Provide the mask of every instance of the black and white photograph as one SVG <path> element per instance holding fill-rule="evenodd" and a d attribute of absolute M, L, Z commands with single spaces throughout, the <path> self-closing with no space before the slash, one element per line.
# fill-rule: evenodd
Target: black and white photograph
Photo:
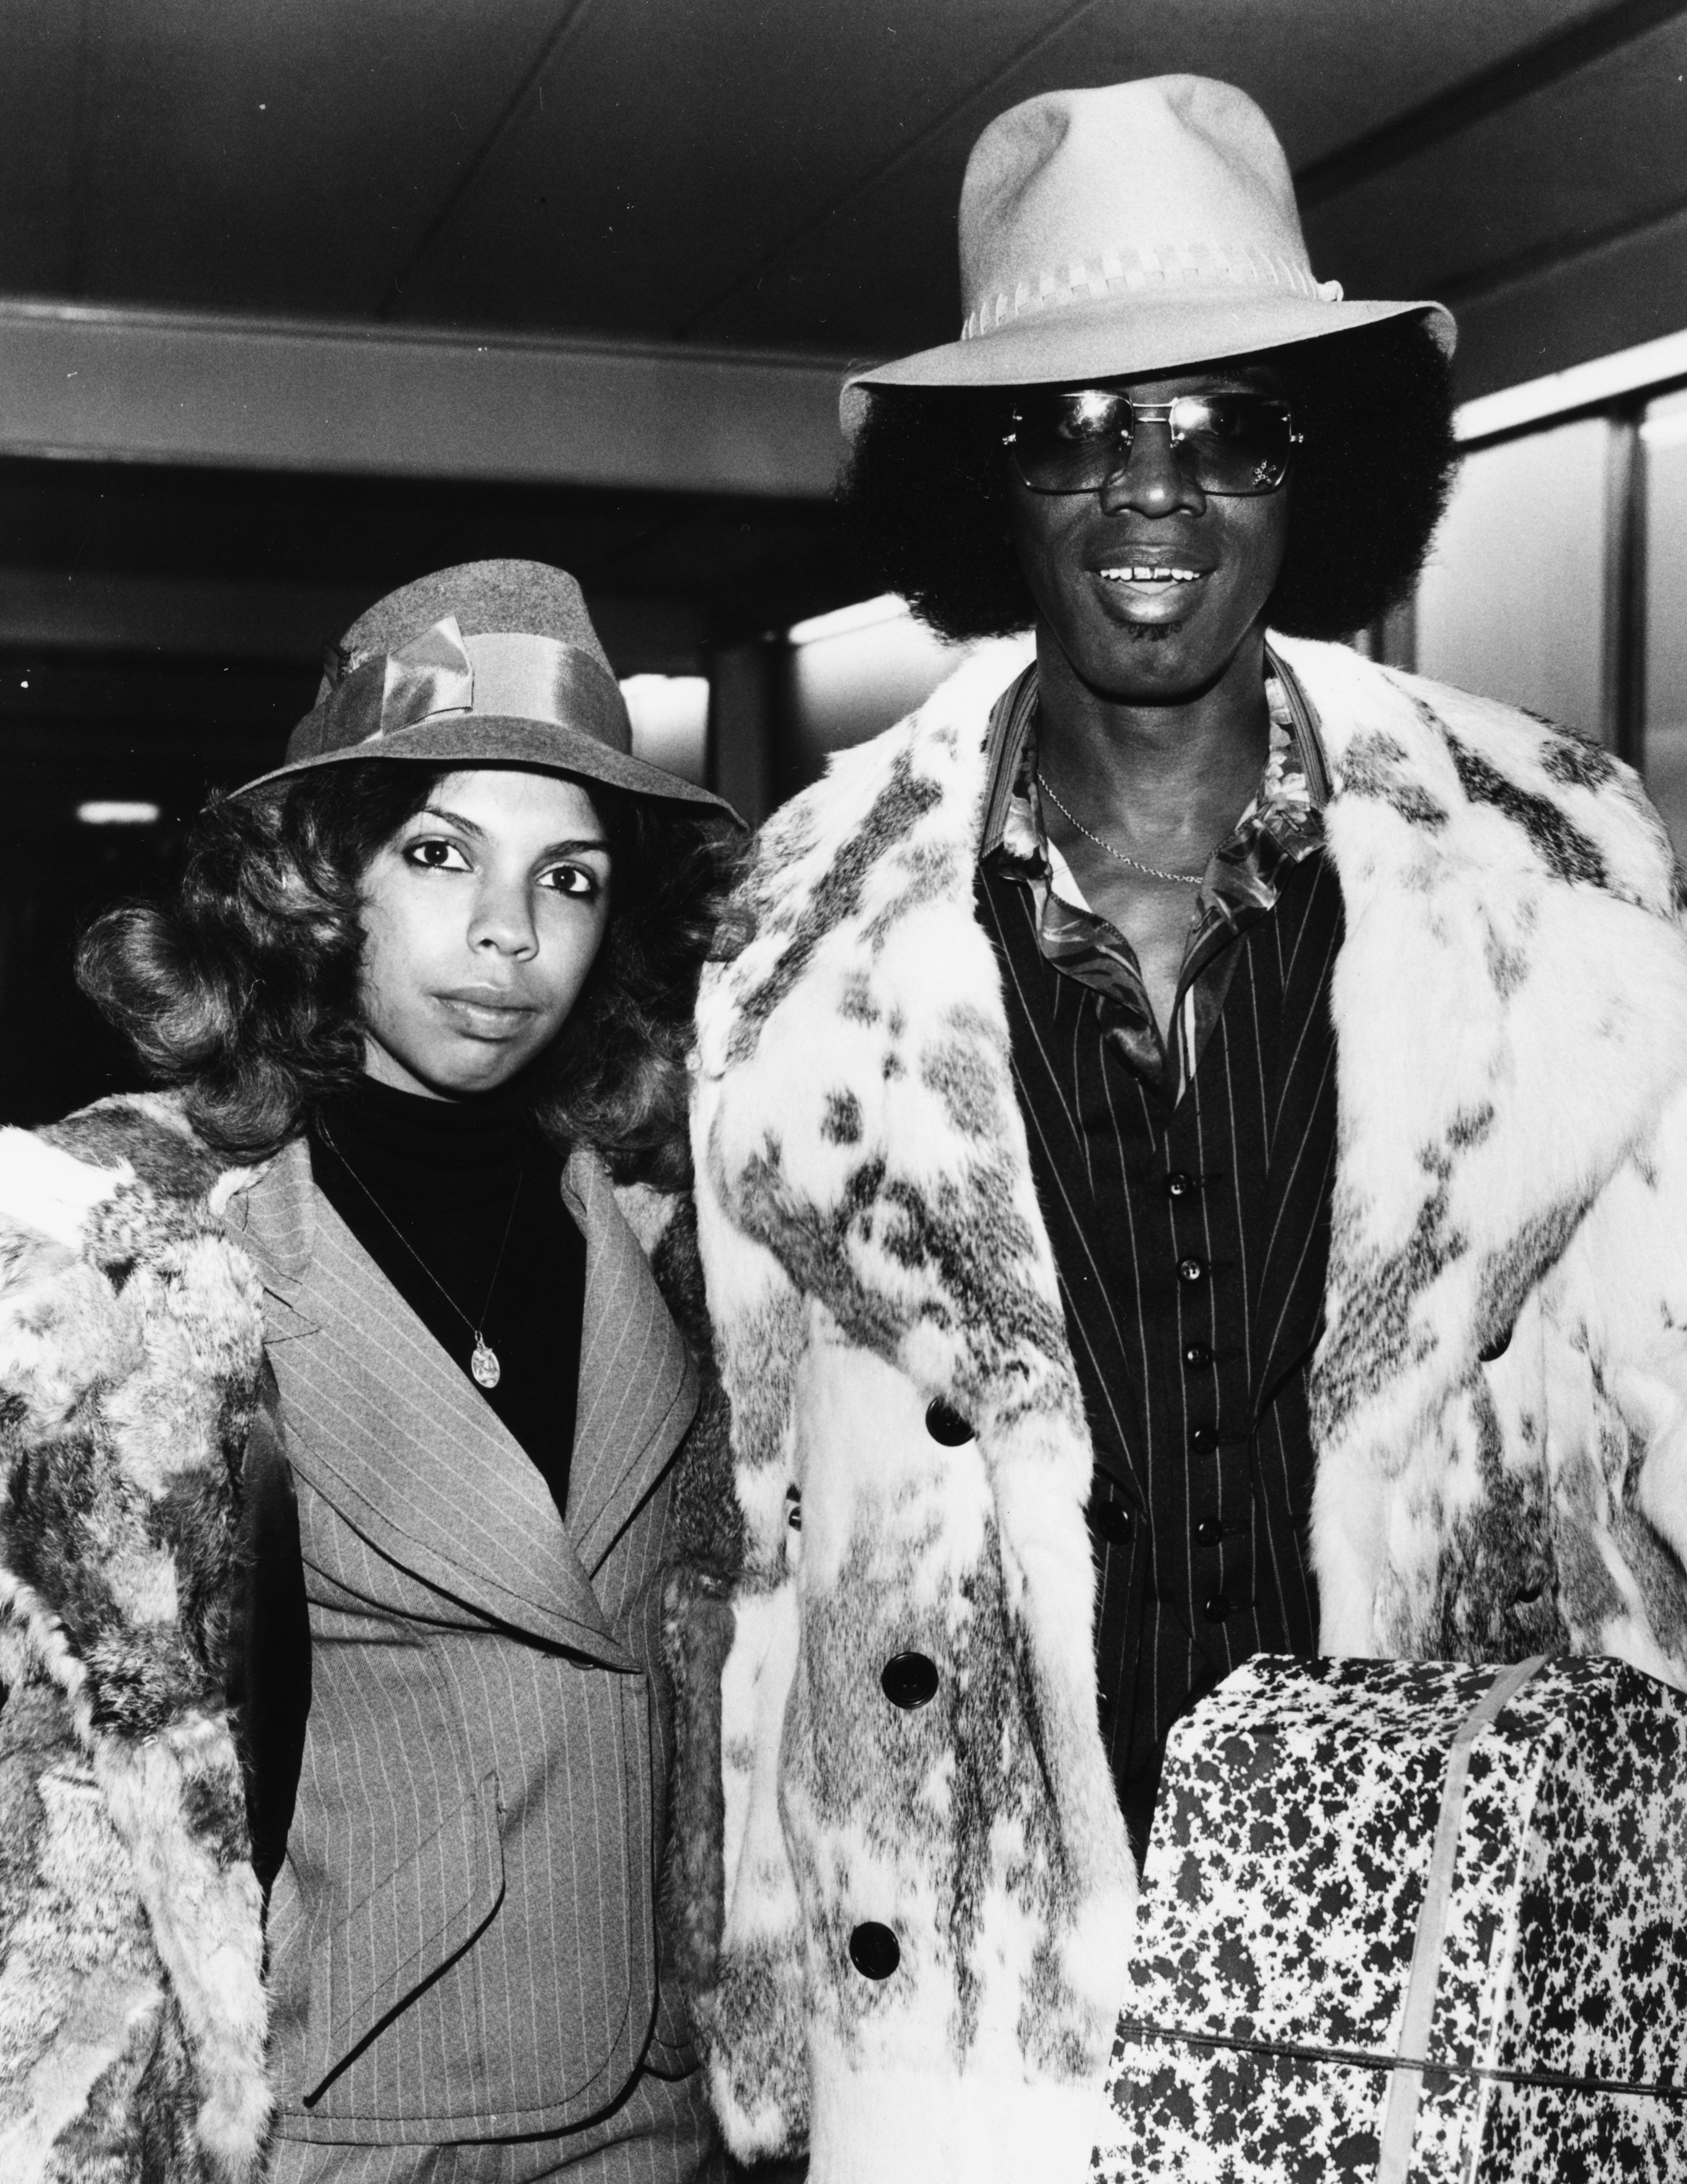
<path fill-rule="evenodd" d="M 1687 2184 L 1687 0 L 0 0 L 0 2184 Z"/>

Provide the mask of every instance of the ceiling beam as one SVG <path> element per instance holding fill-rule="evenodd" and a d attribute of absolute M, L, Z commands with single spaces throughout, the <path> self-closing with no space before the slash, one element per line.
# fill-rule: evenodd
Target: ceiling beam
<path fill-rule="evenodd" d="M 397 327 L 0 299 L 0 453 L 283 471 L 446 478 L 810 499 L 829 495 L 842 450 L 836 402 L 845 363 L 816 355 L 584 340 L 483 339 Z"/>
<path fill-rule="evenodd" d="M 324 583 L 0 565 L 0 654 L 49 659 L 67 653 L 89 659 L 102 655 L 317 669 L 326 642 L 341 633 L 370 603 L 369 582 Z M 588 600 L 595 627 L 617 672 L 694 672 L 703 660 L 707 627 L 703 610 L 682 598 L 608 596 L 593 588 Z"/>
<path fill-rule="evenodd" d="M 1295 173 L 1296 196 L 1304 213 L 1398 165 L 1593 63 L 1684 13 L 1687 0 L 1618 0 L 1584 18 L 1502 59 Z"/>

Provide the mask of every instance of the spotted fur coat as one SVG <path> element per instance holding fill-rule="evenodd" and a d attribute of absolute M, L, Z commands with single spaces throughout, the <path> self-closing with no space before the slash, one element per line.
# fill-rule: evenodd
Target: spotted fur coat
<path fill-rule="evenodd" d="M 1092 2103 L 1130 1952 L 1134 1874 L 1095 1723 L 1088 1441 L 1011 1075 L 999 973 L 972 908 L 988 719 L 1023 649 L 980 652 L 916 715 L 832 768 L 765 827 L 743 895 L 737 955 L 711 972 L 701 1001 L 694 1138 L 701 1242 L 734 1440 L 737 1512 L 674 1594 L 673 1648 L 688 1689 L 682 1830 L 688 1964 L 720 2115 L 742 2156 L 811 2143 L 813 2184 L 1027 2184 L 1086 2174 Z M 1687 1685 L 1687 949 L 1667 838 L 1626 768 L 1529 716 L 1371 665 L 1344 648 L 1284 641 L 1278 649 L 1320 722 L 1334 783 L 1327 833 L 1347 919 L 1333 982 L 1340 1117 L 1326 1321 L 1312 1387 L 1318 1472 L 1310 1533 L 1328 1652 L 1495 1658 L 1558 1648 L 1613 1653 Z M 881 1671 L 909 1652 L 936 1664 L 936 1697 L 915 1709 L 890 1702 Z M 933 1401 L 972 1426 L 960 1446 L 927 1429 Z"/>

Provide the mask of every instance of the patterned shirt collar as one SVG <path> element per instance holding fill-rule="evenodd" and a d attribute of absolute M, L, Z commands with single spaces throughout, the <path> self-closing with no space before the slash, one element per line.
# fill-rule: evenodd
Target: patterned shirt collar
<path fill-rule="evenodd" d="M 1035 772 L 1034 729 L 1038 697 L 1037 667 L 1033 661 L 999 700 L 990 724 L 987 773 L 988 786 L 979 855 L 985 857 L 1002 844 L 1010 804 L 1023 795 L 1022 777 Z M 1278 749 L 1278 729 L 1286 730 L 1292 747 L 1283 770 L 1285 784 L 1295 775 L 1305 788 L 1294 788 L 1286 802 L 1310 809 L 1307 823 L 1314 837 L 1299 853 L 1322 844 L 1321 812 L 1329 796 L 1328 773 L 1316 716 L 1291 669 L 1267 645 L 1267 688 L 1273 720 L 1273 760 Z M 1256 816 L 1266 817 L 1258 798 L 1238 823 L 1239 836 Z M 1270 803 L 1271 763 L 1261 795 Z M 1027 746 L 1031 749 L 1031 766 L 1025 766 Z M 1033 819 L 1042 833 L 1033 804 Z"/>
<path fill-rule="evenodd" d="M 1178 1100 L 1187 1086 L 1218 1014 L 1233 964 L 1229 943 L 1272 909 L 1289 870 L 1322 847 L 1328 775 L 1314 714 L 1289 670 L 1267 647 L 1266 688 L 1272 719 L 1270 750 L 1261 788 L 1211 858 L 1199 894 L 1180 979 L 1174 1035 L 1169 1053 L 1155 1024 L 1133 950 L 1115 927 L 1091 910 L 1060 850 L 1048 838 L 1036 777 L 1038 682 L 1034 662 L 999 699 L 991 721 L 988 792 L 979 859 L 1029 888 L 1037 903 L 1039 948 L 1055 968 L 1094 989 L 1101 995 L 1111 1039 L 1130 1066 Z"/>

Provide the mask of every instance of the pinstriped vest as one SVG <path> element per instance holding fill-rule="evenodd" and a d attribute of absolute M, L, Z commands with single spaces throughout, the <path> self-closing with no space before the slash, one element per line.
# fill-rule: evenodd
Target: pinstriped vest
<path fill-rule="evenodd" d="M 1052 967 L 1038 949 L 1028 890 L 986 865 L 978 874 L 979 914 L 1001 960 L 1015 1076 L 1098 1462 L 1091 1520 L 1100 1570 L 1096 1637 L 1103 1731 L 1136 1847 L 1144 1847 L 1166 1731 L 1181 1711 L 1254 1651 L 1312 1652 L 1317 1618 L 1305 1540 L 1313 1468 L 1305 1382 L 1321 1316 L 1335 1143 L 1334 1044 L 1328 984 L 1343 928 L 1339 885 L 1327 861 L 1314 855 L 1289 874 L 1273 911 L 1239 937 L 1224 1002 L 1186 1095 L 1173 1111 L 1107 1045 L 1101 996 Z"/>

